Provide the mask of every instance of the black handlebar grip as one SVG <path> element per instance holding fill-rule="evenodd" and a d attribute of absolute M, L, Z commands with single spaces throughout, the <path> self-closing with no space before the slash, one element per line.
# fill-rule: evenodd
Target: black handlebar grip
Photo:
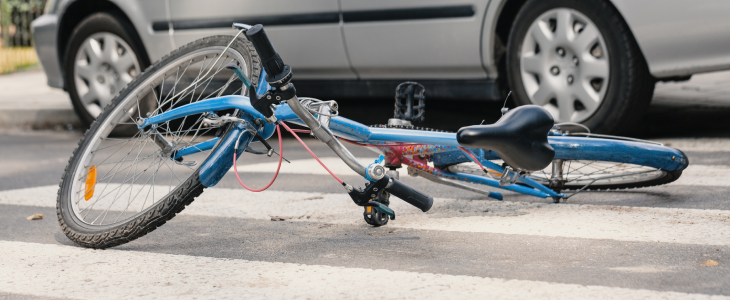
<path fill-rule="evenodd" d="M 281 58 L 275 50 L 272 43 L 268 38 L 261 24 L 257 24 L 250 28 L 246 33 L 256 50 L 267 73 L 272 77 L 278 75 L 284 71 L 284 64 Z"/>
<path fill-rule="evenodd" d="M 420 209 L 424 212 L 427 212 L 432 207 L 433 203 L 433 197 L 424 194 L 406 185 L 395 179 L 391 178 L 392 184 L 388 184 L 391 186 L 385 188 L 390 194 L 395 196 Z"/>

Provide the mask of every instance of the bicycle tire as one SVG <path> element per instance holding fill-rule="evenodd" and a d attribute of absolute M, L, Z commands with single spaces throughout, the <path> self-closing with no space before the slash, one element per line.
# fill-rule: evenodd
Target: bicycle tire
<path fill-rule="evenodd" d="M 682 171 L 670 171 L 658 169 L 655 171 L 662 172 L 658 176 L 647 179 L 638 179 L 634 181 L 626 181 L 614 183 L 592 184 L 589 185 L 580 183 L 574 183 L 566 184 L 560 188 L 554 188 L 558 192 L 567 190 L 572 191 L 583 189 L 589 191 L 621 190 L 625 189 L 644 188 L 668 184 L 675 181 L 680 178 Z M 536 179 L 534 175 L 530 177 L 541 183 L 548 185 L 550 184 L 543 180 Z M 610 162 L 598 161 L 594 162 L 606 163 Z"/>
<path fill-rule="evenodd" d="M 562 160 L 564 180 L 561 185 L 553 183 L 552 188 L 557 191 L 566 190 L 612 190 L 651 187 L 670 183 L 677 180 L 689 163 L 685 154 L 676 149 L 634 141 L 585 138 L 572 139 L 570 147 L 583 148 L 593 142 L 600 141 L 606 145 L 604 149 L 589 151 L 562 151 L 565 147 L 556 147 L 556 156 Z M 458 163 L 440 166 L 439 167 L 451 172 L 465 172 L 483 175 L 483 171 L 475 164 L 466 161 Z M 530 178 L 546 186 L 551 186 L 552 164 L 540 171 L 532 172 Z M 651 157 L 649 156 L 666 160 L 662 162 L 646 162 L 634 157 Z M 625 155 L 621 152 L 628 148 L 635 149 L 633 155 Z M 599 157 L 613 157 L 612 160 L 603 159 Z M 559 143 L 553 143 L 554 147 Z M 597 154 L 601 152 L 606 154 Z"/>
<path fill-rule="evenodd" d="M 104 220 L 108 215 L 112 207 L 118 199 L 113 200 L 109 206 L 102 214 L 107 213 L 98 225 L 94 225 L 99 216 L 90 223 L 85 218 L 77 216 L 78 207 L 74 207 L 73 193 L 80 183 L 75 184 L 73 178 L 81 178 L 78 170 L 86 170 L 85 161 L 82 165 L 81 159 L 91 161 L 96 154 L 92 154 L 92 147 L 97 152 L 105 149 L 95 145 L 101 144 L 103 139 L 95 140 L 103 134 L 107 134 L 106 139 L 110 141 L 108 134 L 113 131 L 116 126 L 124 123 L 119 120 L 111 120 L 119 117 L 122 111 L 133 117 L 128 113 L 135 109 L 127 107 L 137 92 L 137 99 L 146 85 L 150 85 L 147 95 L 153 93 L 157 98 L 156 90 L 159 94 L 158 107 L 153 112 L 164 108 L 167 102 L 161 102 L 166 78 L 168 69 L 184 59 L 190 57 L 188 66 L 200 63 L 204 69 L 208 53 L 215 53 L 232 54 L 221 61 L 222 66 L 228 59 L 246 65 L 241 67 L 246 71 L 253 82 L 257 82 L 261 69 L 259 58 L 252 44 L 246 38 L 234 38 L 230 36 L 214 36 L 197 40 L 175 50 L 150 66 L 124 89 L 104 110 L 98 119 L 91 124 L 84 137 L 79 143 L 67 165 L 60 184 L 57 200 L 57 217 L 62 230 L 67 237 L 81 246 L 93 248 L 106 248 L 123 244 L 136 239 L 152 231 L 174 217 L 202 193 L 205 187 L 200 181 L 198 174 L 201 163 L 191 169 L 190 175 L 182 180 L 178 178 L 179 182 L 172 188 L 173 175 L 170 175 L 170 187 L 167 193 L 156 202 L 154 198 L 155 183 L 154 177 L 160 169 L 159 165 L 154 172 L 152 183 L 146 195 L 152 194 L 153 202 L 145 209 L 146 197 L 139 212 L 121 221 L 104 225 Z M 208 82 L 199 93 L 198 100 L 206 93 L 208 88 L 220 71 L 216 71 L 210 78 Z M 175 74 L 173 92 L 179 81 L 183 81 L 188 68 L 185 68 L 179 78 Z M 231 126 L 222 126 L 217 129 L 223 138 L 229 133 Z M 233 79 L 229 79 L 228 83 L 220 87 L 218 95 L 228 90 Z M 94 181 L 91 192 L 92 196 L 97 187 L 96 176 L 96 165 L 94 165 Z M 121 183 L 114 183 L 120 191 L 127 183 L 127 175 Z M 178 143 L 183 145 L 192 143 L 196 136 L 189 142 L 183 139 L 182 133 L 178 133 L 181 137 Z M 199 79 L 200 71 L 192 83 L 204 82 L 209 79 L 202 80 L 208 73 Z M 176 103 L 181 101 L 172 97 L 168 109 L 175 107 Z M 191 91 L 190 102 L 194 101 L 197 85 Z M 212 54 L 210 70 L 217 66 L 218 59 L 213 63 L 214 54 Z M 136 188 L 134 180 L 129 185 L 131 199 L 132 192 Z M 166 165 L 169 157 L 164 157 L 160 154 L 160 166 L 164 160 Z M 124 216 L 131 203 L 129 199 L 124 212 L 119 214 Z M 91 171 L 90 166 L 85 177 L 88 183 Z M 188 117 L 184 118 L 178 128 L 183 128 Z M 244 93 L 243 86 L 233 93 Z M 199 55 L 203 62 L 195 61 L 195 55 Z M 158 81 L 162 83 L 162 87 L 151 85 Z M 113 175 L 106 187 L 112 185 Z M 84 198 L 89 194 L 89 190 L 85 189 Z M 158 149 L 152 149 L 154 165 L 154 155 Z M 185 127 L 184 131 L 188 133 L 192 131 Z M 94 212 L 93 203 L 89 211 Z M 139 153 L 134 161 L 138 163 Z M 126 162 L 126 156 L 119 162 Z M 177 98 L 182 99 L 188 96 L 184 95 Z M 174 171 L 175 164 L 171 161 L 172 167 Z M 168 130 L 174 127 L 168 124 Z M 79 197 L 76 205 L 82 201 Z M 131 177 L 135 178 L 137 170 Z M 181 68 L 177 68 L 178 75 Z M 140 153 L 144 147 L 140 146 Z M 201 117 L 195 122 L 200 122 Z M 176 137 L 175 133 L 169 133 Z M 215 148 L 208 151 L 212 152 Z"/>

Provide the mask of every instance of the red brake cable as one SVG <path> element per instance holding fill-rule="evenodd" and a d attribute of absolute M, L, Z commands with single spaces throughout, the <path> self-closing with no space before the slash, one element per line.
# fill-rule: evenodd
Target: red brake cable
<path fill-rule="evenodd" d="M 488 173 L 488 169 L 483 166 L 473 155 L 473 154 L 464 148 L 462 147 L 457 147 L 465 153 L 484 171 Z"/>
<path fill-rule="evenodd" d="M 292 134 L 313 157 L 318 163 L 326 170 L 330 173 L 330 175 L 334 177 L 339 183 L 344 185 L 344 182 L 340 179 L 328 168 L 323 164 L 320 160 L 310 149 L 298 136 L 297 134 L 283 122 L 279 123 Z"/>
<path fill-rule="evenodd" d="M 243 183 L 240 178 L 237 169 L 236 163 L 237 159 L 236 154 L 237 150 L 234 150 L 233 157 L 233 164 L 236 177 L 239 183 L 246 189 L 253 192 L 261 192 L 269 188 L 275 181 L 279 173 L 282 162 L 283 155 L 282 138 L 280 129 L 277 124 L 276 129 L 278 134 L 279 144 L 279 157 L 277 169 L 275 174 L 271 181 L 263 188 L 259 189 L 254 189 L 250 188 Z"/>

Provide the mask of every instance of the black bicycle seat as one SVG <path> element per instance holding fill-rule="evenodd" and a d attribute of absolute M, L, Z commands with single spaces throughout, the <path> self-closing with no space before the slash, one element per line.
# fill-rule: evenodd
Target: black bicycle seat
<path fill-rule="evenodd" d="M 494 124 L 463 127 L 457 133 L 457 140 L 462 146 L 492 150 L 496 152 L 506 163 L 514 168 L 530 171 L 542 170 L 550 164 L 555 155 L 555 151 L 548 142 L 547 136 L 554 123 L 552 116 L 544 108 L 534 105 L 525 105 L 511 110 L 504 115 Z"/>

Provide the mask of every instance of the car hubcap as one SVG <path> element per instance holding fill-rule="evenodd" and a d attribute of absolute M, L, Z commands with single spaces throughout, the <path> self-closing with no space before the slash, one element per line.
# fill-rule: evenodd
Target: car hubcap
<path fill-rule="evenodd" d="M 603 37 L 595 24 L 583 14 L 575 10 L 566 8 L 557 8 L 546 12 L 536 19 L 530 27 L 522 44 L 520 55 L 520 71 L 525 90 L 531 102 L 547 109 L 557 122 L 582 122 L 594 114 L 606 95 L 610 72 L 608 55 Z"/>
<path fill-rule="evenodd" d="M 82 43 L 77 52 L 74 67 L 74 76 L 76 91 L 80 100 L 90 115 L 95 118 L 101 113 L 103 108 L 110 103 L 117 93 L 136 77 L 141 71 L 136 57 L 130 46 L 117 35 L 107 32 L 100 32 L 90 36 Z"/>

